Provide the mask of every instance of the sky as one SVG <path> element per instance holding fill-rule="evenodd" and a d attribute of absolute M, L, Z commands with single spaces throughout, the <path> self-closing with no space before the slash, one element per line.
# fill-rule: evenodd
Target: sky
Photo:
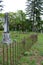
<path fill-rule="evenodd" d="M 14 12 L 18 10 L 22 10 L 25 11 L 26 5 L 26 0 L 3 0 L 3 4 L 4 6 L 3 11 L 6 12 Z"/>

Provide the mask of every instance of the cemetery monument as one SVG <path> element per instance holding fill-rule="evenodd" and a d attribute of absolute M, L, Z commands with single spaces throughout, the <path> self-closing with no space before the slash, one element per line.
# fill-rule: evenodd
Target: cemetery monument
<path fill-rule="evenodd" d="M 7 43 L 7 44 L 11 43 L 11 41 L 9 31 L 9 24 L 8 13 L 5 13 L 5 17 L 4 28 L 3 39 L 3 43 Z"/>

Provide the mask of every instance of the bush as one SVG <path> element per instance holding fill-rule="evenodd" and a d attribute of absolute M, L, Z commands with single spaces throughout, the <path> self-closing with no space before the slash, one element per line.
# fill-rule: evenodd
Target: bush
<path fill-rule="evenodd" d="M 33 42 L 35 43 L 38 39 L 38 35 L 37 34 L 33 34 L 29 37 L 32 41 Z"/>
<path fill-rule="evenodd" d="M 37 34 L 32 34 L 30 37 L 26 38 L 25 37 L 22 39 L 22 43 L 23 53 L 22 54 L 26 53 L 25 52 L 30 50 L 34 43 L 36 43 L 38 38 Z"/>

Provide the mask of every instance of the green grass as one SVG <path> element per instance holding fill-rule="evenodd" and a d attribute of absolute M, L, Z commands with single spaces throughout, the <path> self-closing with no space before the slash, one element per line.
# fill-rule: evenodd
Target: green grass
<path fill-rule="evenodd" d="M 20 41 L 24 38 L 22 37 L 27 37 L 32 34 L 30 33 L 31 34 L 27 33 L 23 34 L 22 32 L 13 31 L 12 33 L 10 30 L 10 36 L 12 40 L 13 40 L 17 39 L 15 40 Z M 4 32 L 0 31 L 0 41 L 2 41 L 3 37 L 3 33 Z"/>
<path fill-rule="evenodd" d="M 0 31 L 0 41 L 2 41 L 2 35 L 3 35 L 2 31 Z"/>
<path fill-rule="evenodd" d="M 42 56 L 43 56 L 43 34 L 38 34 L 38 39 L 37 44 L 34 45 L 31 49 L 35 51 L 38 51 L 38 54 Z"/>
<path fill-rule="evenodd" d="M 21 60 L 22 63 L 25 62 L 28 64 L 26 65 L 36 65 L 41 64 L 39 65 L 43 65 L 43 58 L 42 60 L 43 56 L 43 33 L 41 34 L 42 33 L 38 33 L 38 39 L 37 43 L 33 45 L 27 57 L 25 55 Z M 32 60 L 29 59 L 33 58 L 32 59 Z M 23 64 L 25 65 L 25 63 Z M 35 60 L 34 61 L 34 59 L 35 59 Z M 36 62 L 36 60 L 37 60 L 37 61 Z M 41 63 L 39 63 L 39 62 L 40 62 Z M 33 64 L 31 64 L 31 63 L 32 63 Z M 38 63 L 38 64 L 37 64 L 37 63 Z"/>
<path fill-rule="evenodd" d="M 43 60 L 40 58 L 38 57 L 43 57 L 43 33 L 41 34 L 42 33 L 38 33 L 38 40 L 36 44 L 34 44 L 28 53 L 28 55 L 27 56 L 23 56 L 20 60 L 19 63 L 21 63 L 21 65 L 38 65 L 37 62 L 38 64 L 40 60 L 40 65 L 42 65 L 43 64 Z M 30 36 L 30 35 L 34 33 L 30 32 L 24 34 L 16 31 L 17 32 L 10 32 L 11 38 L 13 40 L 17 40 L 15 41 L 19 42 L 24 38 L 22 37 L 26 37 L 26 38 Z M 3 37 L 2 36 L 3 32 L 1 30 L 0 35 L 0 40 L 1 42 Z M 0 56 L 0 64 L 2 59 Z M 19 51 L 18 54 L 20 53 Z M 28 43 L 28 42 L 27 41 L 27 43 Z M 0 47 L 1 47 L 1 46 L 0 45 Z M 8 52 L 9 52 L 9 51 L 8 50 Z M 31 58 L 32 58 L 32 59 L 31 60 Z M 41 63 L 41 61 L 42 61 L 42 62 Z"/>

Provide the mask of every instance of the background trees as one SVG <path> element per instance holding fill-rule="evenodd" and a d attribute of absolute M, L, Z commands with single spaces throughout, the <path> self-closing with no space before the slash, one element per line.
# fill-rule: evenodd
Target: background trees
<path fill-rule="evenodd" d="M 32 20 L 32 22 L 30 21 L 32 24 L 31 23 L 32 29 L 32 31 L 35 31 L 36 29 L 36 27 L 38 32 L 41 26 L 41 20 L 40 16 L 43 12 L 43 1 L 41 0 L 27 0 L 27 5 L 26 12 L 30 20 Z"/>
<path fill-rule="evenodd" d="M 23 12 L 22 10 L 18 10 L 17 12 L 11 12 L 9 13 L 9 27 L 10 27 L 10 30 L 19 30 L 19 31 L 22 30 L 22 31 L 36 31 L 37 32 L 43 31 L 43 21 L 41 21 L 41 17 L 40 16 L 43 15 L 43 1 L 42 0 L 27 0 L 27 3 L 26 4 L 27 4 L 26 13 Z M 3 23 L 1 22 L 1 20 L 0 20 L 0 30 L 3 30 L 3 27 L 2 26 Z M 4 21 L 4 14 L 0 14 L 0 18 L 3 18 Z M 28 15 L 26 16 L 26 14 Z M 28 18 L 27 18 L 28 17 Z"/>
<path fill-rule="evenodd" d="M 3 2 L 4 1 L 0 0 L 0 30 L 3 30 L 3 26 L 1 25 L 4 23 L 2 23 L 4 15 L 4 14 L 1 13 L 3 9 L 2 1 Z"/>
<path fill-rule="evenodd" d="M 26 17 L 25 13 L 21 10 L 16 11 L 18 12 L 13 13 L 9 13 L 9 21 L 10 29 L 15 30 L 25 30 L 25 27 Z"/>

